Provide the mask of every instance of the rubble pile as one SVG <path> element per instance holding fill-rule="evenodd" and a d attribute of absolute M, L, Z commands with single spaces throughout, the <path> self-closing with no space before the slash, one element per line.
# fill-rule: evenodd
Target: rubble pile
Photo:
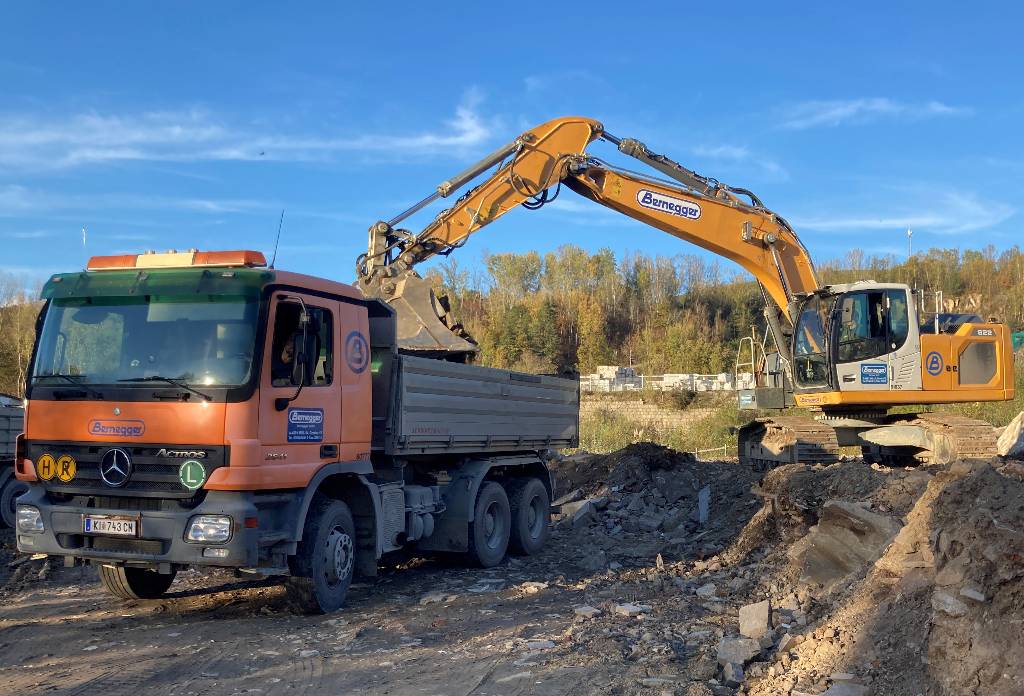
<path fill-rule="evenodd" d="M 592 573 L 574 584 L 585 600 L 574 607 L 574 623 L 543 658 L 550 663 L 597 666 L 618 662 L 623 666 L 609 690 L 625 693 L 867 696 L 871 694 L 1021 694 L 1024 684 L 1024 480 L 1006 462 L 959 462 L 944 468 L 891 469 L 857 459 L 827 466 L 790 465 L 771 471 L 761 480 L 730 462 L 704 462 L 646 443 L 608 455 L 572 457 L 555 465 L 565 491 L 555 533 L 579 551 L 577 561 Z"/>

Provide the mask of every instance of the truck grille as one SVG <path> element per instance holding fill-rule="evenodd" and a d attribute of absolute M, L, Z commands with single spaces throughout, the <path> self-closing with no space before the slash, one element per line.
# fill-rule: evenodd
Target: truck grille
<path fill-rule="evenodd" d="M 30 458 L 36 463 L 45 454 L 50 454 L 55 460 L 66 454 L 75 460 L 77 469 L 73 478 L 65 482 L 56 476 L 41 482 L 47 491 L 79 495 L 84 494 L 117 497 L 189 499 L 198 494 L 181 483 L 179 471 L 186 459 L 157 456 L 163 445 L 115 443 L 104 444 L 57 442 L 30 442 L 27 446 Z M 132 458 L 132 472 L 127 484 L 117 488 L 108 486 L 100 476 L 100 462 L 107 451 L 115 448 L 123 450 Z M 204 467 L 207 479 L 214 470 L 228 463 L 228 448 L 223 446 L 173 445 L 165 449 L 179 451 L 205 451 L 206 457 L 197 459 Z"/>

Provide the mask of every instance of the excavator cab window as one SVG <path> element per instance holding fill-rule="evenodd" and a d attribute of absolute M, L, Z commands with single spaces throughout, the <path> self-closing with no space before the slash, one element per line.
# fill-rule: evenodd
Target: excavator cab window
<path fill-rule="evenodd" d="M 830 298 L 814 296 L 805 300 L 796 326 L 794 338 L 794 370 L 797 386 L 807 388 L 827 386 L 829 381 L 829 374 L 826 337 L 832 302 Z"/>
<path fill-rule="evenodd" d="M 842 363 L 858 362 L 882 356 L 898 349 L 905 343 L 909 330 L 908 306 L 905 290 L 880 290 L 850 293 L 841 297 L 837 347 L 837 362 Z"/>

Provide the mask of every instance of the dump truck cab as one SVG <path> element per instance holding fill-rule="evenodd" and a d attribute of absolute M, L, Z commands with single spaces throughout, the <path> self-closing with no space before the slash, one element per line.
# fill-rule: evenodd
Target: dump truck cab
<path fill-rule="evenodd" d="M 393 315 L 387 306 L 346 284 L 267 268 L 259 252 L 193 252 L 93 258 L 87 271 L 55 275 L 46 284 L 27 396 L 25 430 L 16 465 L 16 476 L 30 487 L 18 501 L 18 544 L 21 551 L 52 554 L 98 563 L 107 588 L 123 596 L 158 595 L 167 589 L 177 569 L 191 565 L 228 566 L 269 574 L 288 574 L 321 583 L 319 609 L 337 608 L 355 567 L 372 574 L 381 555 L 444 525 L 444 481 L 467 463 L 466 453 L 447 458 L 447 450 L 396 457 L 386 447 L 399 386 L 393 375 L 400 360 L 393 344 Z M 529 467 L 519 461 L 516 471 L 532 470 L 550 499 L 550 482 L 534 448 Z M 470 551 L 468 529 L 461 536 L 442 550 Z M 482 469 L 474 493 L 497 465 L 491 458 Z M 503 455 L 523 453 L 511 444 Z M 373 447 L 376 411 L 378 448 Z"/>

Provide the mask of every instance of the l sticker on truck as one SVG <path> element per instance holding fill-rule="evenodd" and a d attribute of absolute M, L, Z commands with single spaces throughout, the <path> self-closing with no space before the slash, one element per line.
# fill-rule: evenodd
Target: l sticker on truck
<path fill-rule="evenodd" d="M 861 384 L 888 384 L 888 367 L 884 364 L 861 364 Z"/>
<path fill-rule="evenodd" d="M 287 442 L 323 442 L 323 429 L 324 414 L 323 409 L 303 408 L 293 408 L 288 410 L 287 435 Z"/>

